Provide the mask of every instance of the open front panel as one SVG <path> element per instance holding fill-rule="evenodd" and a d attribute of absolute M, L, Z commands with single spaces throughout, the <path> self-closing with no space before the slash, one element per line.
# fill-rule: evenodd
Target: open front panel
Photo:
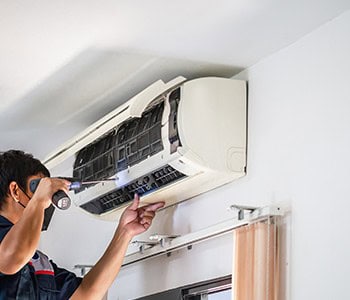
<path fill-rule="evenodd" d="M 164 101 L 161 101 L 142 114 L 141 118 L 133 118 L 125 122 L 98 140 L 79 151 L 76 157 L 74 165 L 73 177 L 79 178 L 84 181 L 104 179 L 113 176 L 118 172 L 124 170 L 157 153 L 163 150 L 163 146 L 161 136 L 161 122 L 164 109 Z"/>
<path fill-rule="evenodd" d="M 117 132 L 116 147 L 117 154 L 116 159 L 117 172 L 124 170 L 151 156 L 163 150 L 163 146 L 161 138 L 161 124 L 164 108 L 164 100 L 162 102 L 154 106 L 149 110 L 142 114 L 142 118 L 134 118 L 121 125 Z"/>

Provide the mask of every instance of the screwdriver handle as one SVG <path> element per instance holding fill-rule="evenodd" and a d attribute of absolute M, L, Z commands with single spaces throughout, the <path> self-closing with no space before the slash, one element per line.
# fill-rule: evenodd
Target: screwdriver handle
<path fill-rule="evenodd" d="M 64 191 L 60 190 L 53 194 L 52 199 L 52 203 L 58 208 L 62 210 L 65 210 L 69 208 L 71 204 L 71 200 L 67 194 Z M 41 179 L 42 178 L 38 178 L 30 181 L 30 190 L 33 194 L 35 192 L 38 186 Z"/>

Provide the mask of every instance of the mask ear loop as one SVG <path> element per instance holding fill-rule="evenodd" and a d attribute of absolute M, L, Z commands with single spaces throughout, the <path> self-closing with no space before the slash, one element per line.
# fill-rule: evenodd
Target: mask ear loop
<path fill-rule="evenodd" d="M 24 208 L 26 208 L 26 206 L 24 204 L 19 201 L 19 199 L 14 198 L 14 201 L 19 204 Z"/>
<path fill-rule="evenodd" d="M 24 208 L 26 208 L 26 206 L 24 204 L 19 201 L 19 199 L 14 198 L 15 202 L 19 204 Z M 29 197 L 29 195 L 20 187 L 18 188 L 27 196 L 30 201 L 31 197 Z"/>

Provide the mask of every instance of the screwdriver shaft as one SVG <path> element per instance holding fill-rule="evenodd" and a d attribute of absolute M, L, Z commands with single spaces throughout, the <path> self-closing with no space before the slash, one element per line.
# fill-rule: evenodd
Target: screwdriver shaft
<path fill-rule="evenodd" d="M 109 179 L 96 180 L 92 181 L 85 181 L 79 182 L 83 185 L 95 184 L 103 182 L 114 181 L 116 181 L 116 178 L 111 178 Z"/>

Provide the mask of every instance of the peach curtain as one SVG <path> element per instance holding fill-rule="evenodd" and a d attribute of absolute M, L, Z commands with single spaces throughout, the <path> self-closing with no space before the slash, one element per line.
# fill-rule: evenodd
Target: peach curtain
<path fill-rule="evenodd" d="M 277 300 L 278 288 L 279 284 L 278 280 L 279 276 L 278 271 L 279 267 L 278 264 L 277 229 L 275 219 L 271 218 L 265 222 L 258 222 L 238 228 L 234 230 L 234 267 L 233 271 L 234 283 L 234 289 L 232 294 L 233 300 Z"/>

